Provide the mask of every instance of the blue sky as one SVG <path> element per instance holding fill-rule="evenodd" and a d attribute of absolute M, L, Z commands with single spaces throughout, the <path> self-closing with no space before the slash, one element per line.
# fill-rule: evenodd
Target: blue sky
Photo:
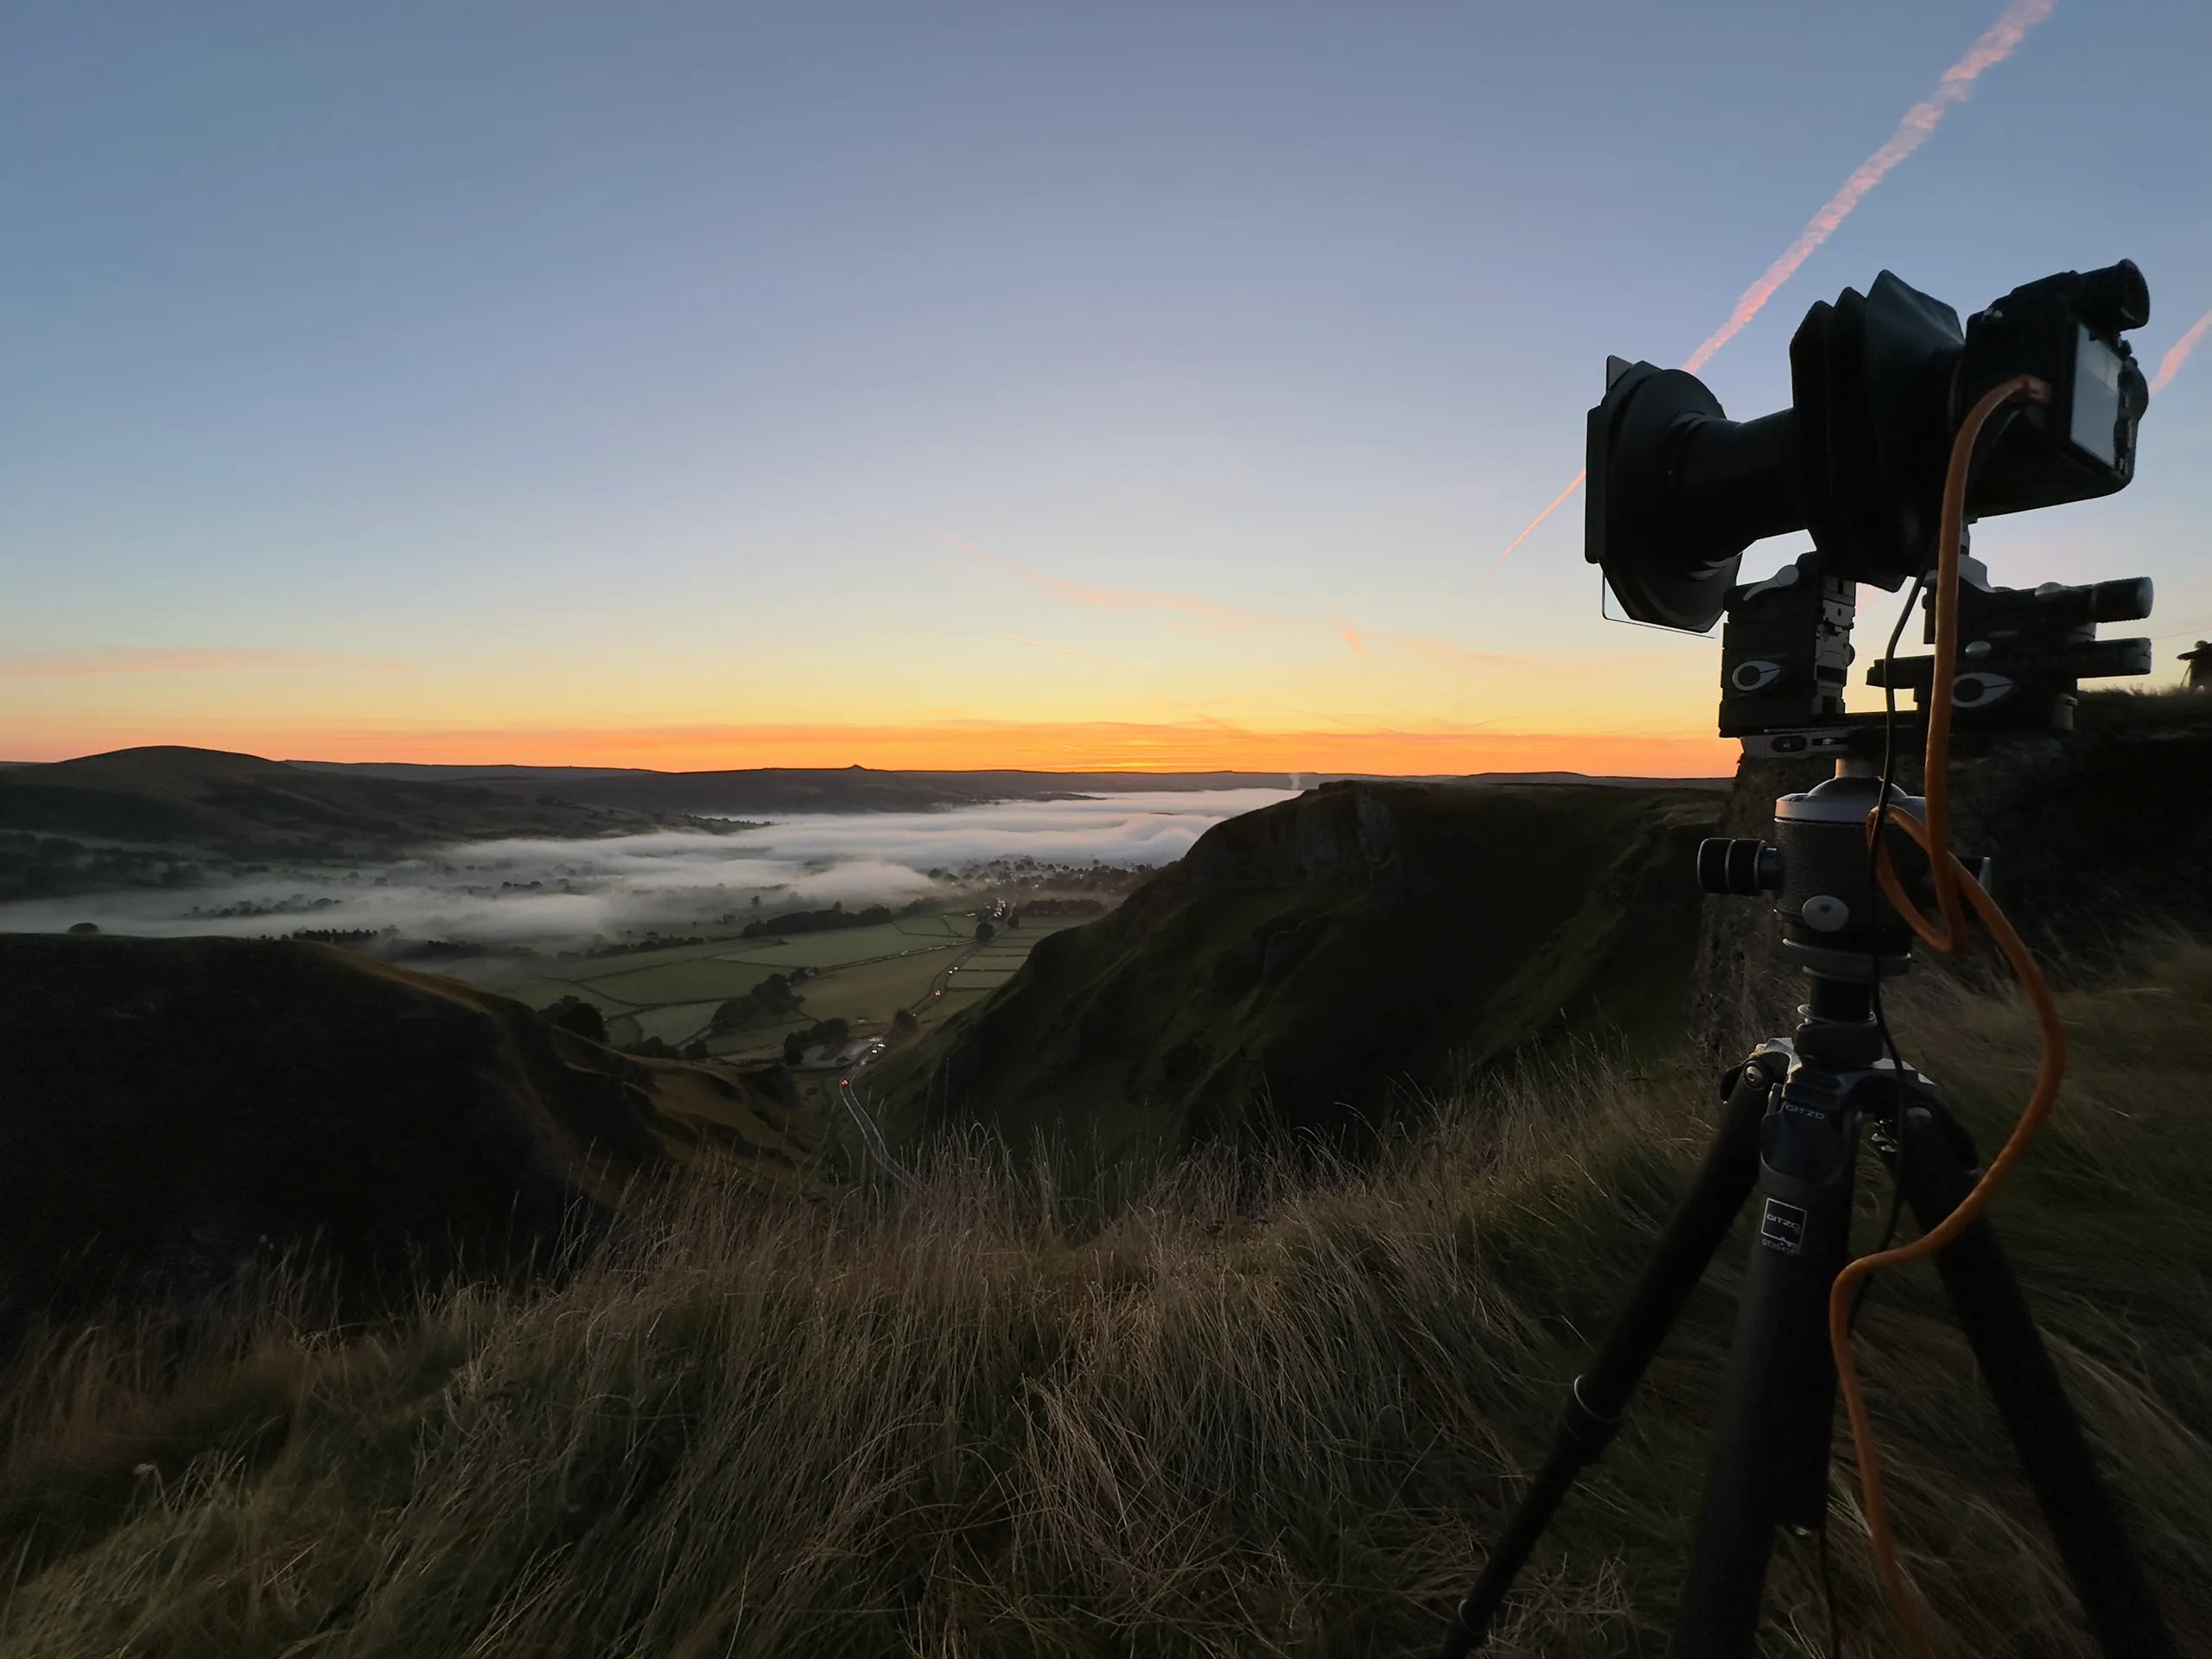
<path fill-rule="evenodd" d="M 149 5 L 20 10 L 0 29 L 0 753 L 37 758 L 142 741 L 219 741 L 270 752 L 603 759 L 646 731 L 671 754 L 785 755 L 794 732 L 870 732 L 1125 723 L 1255 732 L 1700 735 L 1710 730 L 1714 646 L 1599 622 L 1573 512 L 1486 568 L 1573 473 L 1606 353 L 1679 362 L 2000 10 L 1993 3 L 1878 4 L 1067 6 Z M 1732 415 L 1787 401 L 1786 340 L 1807 306 L 1887 267 L 1967 311 L 2047 271 L 2136 258 L 2155 310 L 2137 348 L 2152 362 L 2212 302 L 2212 7 L 2063 0 L 1704 372 Z M 2005 582 L 2154 575 L 2162 657 L 2212 626 L 2206 549 L 2212 347 L 2145 418 L 2138 482 L 2122 497 L 1990 524 L 1977 547 Z"/>

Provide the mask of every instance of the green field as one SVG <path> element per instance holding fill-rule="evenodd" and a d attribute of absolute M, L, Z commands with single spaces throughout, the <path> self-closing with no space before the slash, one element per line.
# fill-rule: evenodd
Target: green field
<path fill-rule="evenodd" d="M 723 938 L 695 944 L 654 946 L 582 960 L 515 959 L 471 965 L 465 976 L 473 982 L 542 1008 L 566 995 L 577 995 L 598 1007 L 610 1021 L 610 1039 L 622 1045 L 653 1036 L 677 1046 L 703 1037 L 721 1001 L 746 995 L 772 974 L 804 969 L 802 1018 L 747 1027 L 712 1039 L 717 1053 L 773 1049 L 785 1032 L 835 1016 L 858 1028 L 885 1025 L 899 1007 L 910 1007 L 926 1022 L 976 1001 L 1014 976 L 1037 941 L 1080 920 L 1049 918 L 1003 932 L 986 945 L 974 942 L 975 918 L 955 913 L 908 917 L 875 925 L 779 938 Z"/>
<path fill-rule="evenodd" d="M 719 1003 L 715 1001 L 658 1006 L 633 1015 L 643 1036 L 654 1037 L 678 1046 L 703 1035 Z"/>

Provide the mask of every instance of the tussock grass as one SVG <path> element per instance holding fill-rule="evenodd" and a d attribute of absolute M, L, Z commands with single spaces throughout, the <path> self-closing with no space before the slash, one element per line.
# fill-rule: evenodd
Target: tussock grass
<path fill-rule="evenodd" d="M 1472 1088 L 1357 1170 L 1310 1155 L 1262 1165 L 1198 1155 L 1106 1199 L 978 1139 L 939 1145 L 912 1189 L 816 1198 L 702 1179 L 555 1289 L 454 1288 L 378 1330 L 317 1335 L 276 1290 L 245 1300 L 189 1338 L 124 1322 L 43 1335 L 0 1382 L 0 1651 L 25 1659 L 86 1656 L 1346 1655 L 1427 1653 L 1546 1440 L 1560 1396 L 1662 1222 L 1712 1114 L 1709 1082 L 1573 1054 Z M 2076 1059 L 2058 1124 L 1997 1215 L 2189 1650 L 2212 1648 L 2212 950 L 2175 948 L 2140 982 L 2069 995 Z M 1931 1273 L 1885 1280 L 1862 1324 L 1861 1353 L 1910 1569 L 1953 1652 L 2043 1658 L 2091 1649 Z M 1493 1650 L 1504 1655 L 1658 1654 L 1673 1610 L 1744 1246 L 1738 1233 L 1647 1383 L 1626 1432 L 1566 1509 Z M 1994 1148 L 2033 1068 L 2025 1014 L 2009 1001 L 1937 983 L 1898 1012 L 1904 1039 Z M 1831 1531 L 1845 1653 L 1898 1651 L 1868 1569 L 1847 1446 L 1840 1438 Z M 1813 1547 L 1787 1541 L 1770 1579 L 1768 1651 L 1825 1654 L 1827 1624 Z M 1870 1238 L 1886 1190 L 1873 1179 L 1862 1205 Z"/>

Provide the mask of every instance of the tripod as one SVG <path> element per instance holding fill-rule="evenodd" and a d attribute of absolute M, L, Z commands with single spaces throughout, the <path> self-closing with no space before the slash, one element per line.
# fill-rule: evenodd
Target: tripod
<path fill-rule="evenodd" d="M 1777 803 L 1777 842 L 1708 841 L 1700 850 L 1700 877 L 1709 891 L 1777 893 L 1786 952 L 1810 974 L 1809 1000 L 1793 1038 L 1769 1039 L 1723 1079 L 1724 1110 L 1706 1156 L 1591 1367 L 1575 1380 L 1550 1452 L 1453 1619 L 1444 1645 L 1445 1659 L 1462 1659 L 1481 1646 L 1511 1584 L 1578 1475 L 1618 1432 L 1631 1393 L 1747 1200 L 1752 1205 L 1753 1232 L 1714 1445 L 1673 1640 L 1675 1659 L 1747 1659 L 1753 1653 L 1766 1569 L 1777 1527 L 1815 1530 L 1824 1526 L 1836 1376 L 1827 1332 L 1829 1288 L 1846 1263 L 1859 1135 L 1867 1125 L 1923 1231 L 1947 1218 L 1974 1185 L 1980 1156 L 1926 1078 L 1888 1059 L 1873 1006 L 1878 977 L 1904 969 L 1910 940 L 1868 877 L 1864 827 L 1882 785 L 1848 761 L 1833 781 Z M 1936 1256 L 1938 1271 L 2101 1649 L 2113 1659 L 2163 1659 L 2177 1652 L 1997 1236 L 1984 1216 Z M 1892 792 L 1891 808 L 1910 811 L 1917 803 Z"/>

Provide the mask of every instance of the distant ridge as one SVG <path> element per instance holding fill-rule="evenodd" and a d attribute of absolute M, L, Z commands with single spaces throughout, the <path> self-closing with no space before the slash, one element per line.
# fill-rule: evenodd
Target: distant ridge
<path fill-rule="evenodd" d="M 438 781 L 522 794 L 549 791 L 579 803 L 639 810 L 704 815 L 925 810 L 1003 801 L 1148 792 L 1181 792 L 1246 788 L 1293 789 L 1341 781 L 1381 781 L 1380 775 L 1221 771 L 1192 772 L 1043 772 L 1011 769 L 960 771 L 885 771 L 857 766 L 836 768 L 762 768 L 671 772 L 639 769 L 294 761 L 302 769 L 400 780 Z M 1570 772 L 1478 774 L 1479 781 L 1501 784 L 1573 783 L 1650 786 L 1654 779 L 1591 778 Z M 1726 779 L 1680 780 L 1678 786 L 1726 787 Z M 1475 782 L 1454 774 L 1400 781 Z"/>
<path fill-rule="evenodd" d="M 649 812 L 444 782 L 345 775 L 227 752 L 162 745 L 123 750 L 65 761 L 0 769 L 0 830 L 130 843 L 192 848 L 237 856 L 363 857 L 437 842 L 518 836 L 590 838 L 660 828 L 667 820 Z"/>

